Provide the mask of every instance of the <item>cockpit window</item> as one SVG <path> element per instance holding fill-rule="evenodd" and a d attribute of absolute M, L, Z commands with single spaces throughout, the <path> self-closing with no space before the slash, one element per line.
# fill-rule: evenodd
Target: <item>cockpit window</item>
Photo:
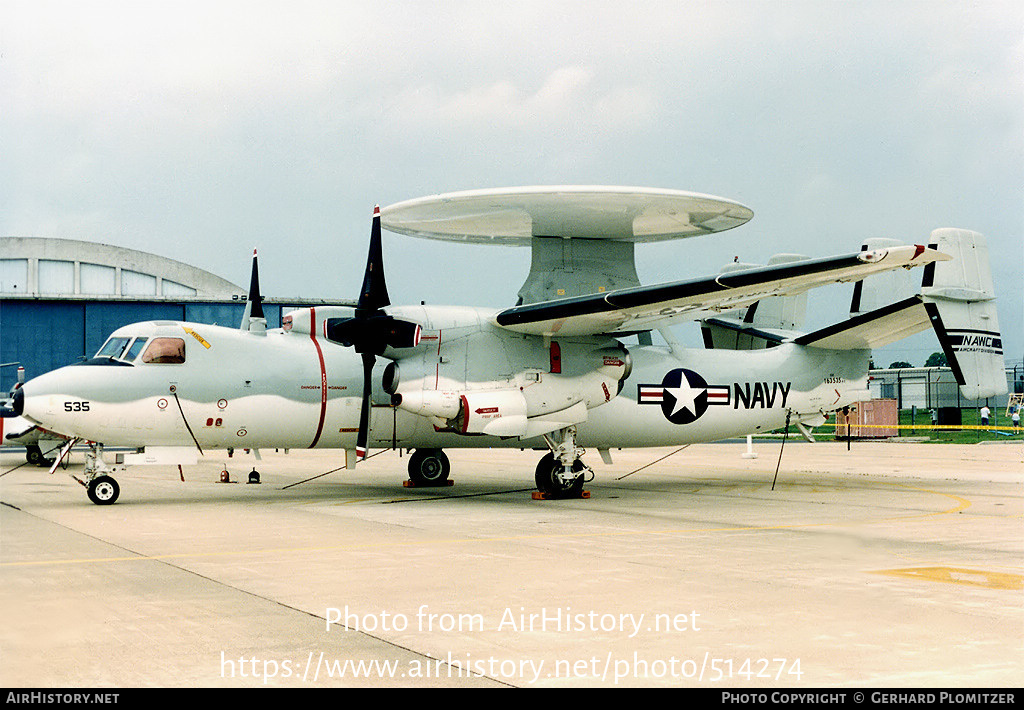
<path fill-rule="evenodd" d="M 124 356 L 124 359 L 130 362 L 135 360 L 147 342 L 148 338 L 142 337 L 135 339 L 127 350 Z"/>
<path fill-rule="evenodd" d="M 172 364 L 180 364 L 185 362 L 185 343 L 183 339 L 170 337 L 158 337 L 151 341 L 142 356 L 142 362 L 147 363 Z"/>
<path fill-rule="evenodd" d="M 105 357 L 110 358 L 120 358 L 131 339 L 123 337 L 111 337 L 101 348 L 96 355 L 97 358 Z"/>

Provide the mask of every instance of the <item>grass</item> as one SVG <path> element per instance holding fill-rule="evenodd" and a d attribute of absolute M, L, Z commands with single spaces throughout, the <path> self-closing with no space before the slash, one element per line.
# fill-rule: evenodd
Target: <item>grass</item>
<path fill-rule="evenodd" d="M 927 410 L 918 410 L 915 415 L 908 409 L 900 411 L 899 421 L 901 436 L 928 436 L 933 443 L 957 443 L 966 444 L 984 441 L 1024 441 L 1024 428 L 1014 435 L 1010 416 L 1005 414 L 1005 409 L 1000 411 L 993 408 L 988 427 L 982 427 L 978 408 L 960 409 L 963 429 L 949 428 L 940 428 L 932 429 L 930 414 Z"/>

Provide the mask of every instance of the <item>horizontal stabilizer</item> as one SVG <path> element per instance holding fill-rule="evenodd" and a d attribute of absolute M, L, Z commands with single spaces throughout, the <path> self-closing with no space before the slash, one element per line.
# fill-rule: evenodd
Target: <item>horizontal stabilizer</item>
<path fill-rule="evenodd" d="M 926 330 L 931 323 L 921 296 L 914 296 L 888 306 L 854 316 L 847 320 L 798 337 L 793 340 L 797 344 L 821 348 L 842 350 L 875 349 Z"/>

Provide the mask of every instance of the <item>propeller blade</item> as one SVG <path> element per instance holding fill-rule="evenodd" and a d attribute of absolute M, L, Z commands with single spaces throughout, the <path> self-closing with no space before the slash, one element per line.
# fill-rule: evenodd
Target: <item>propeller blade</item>
<path fill-rule="evenodd" d="M 253 256 L 251 278 L 248 299 L 251 305 L 250 318 L 265 318 L 262 306 L 262 298 L 260 292 L 257 262 L 257 252 L 254 248 Z"/>
<path fill-rule="evenodd" d="M 379 206 L 375 206 L 374 210 L 367 264 L 363 282 L 356 309 L 367 311 L 375 310 L 388 306 L 390 302 L 385 282 L 381 241 L 381 223 Z"/>
<path fill-rule="evenodd" d="M 249 292 L 240 325 L 240 331 L 262 335 L 266 335 L 266 320 L 262 306 L 262 299 L 259 286 L 258 273 L 257 252 L 254 248 Z"/>
<path fill-rule="evenodd" d="M 359 428 L 357 436 L 356 452 L 357 460 L 366 459 L 369 425 L 369 418 L 371 402 L 371 384 L 372 372 L 376 359 L 373 353 L 365 352 L 362 355 L 364 374 L 364 378 L 362 399 Z"/>

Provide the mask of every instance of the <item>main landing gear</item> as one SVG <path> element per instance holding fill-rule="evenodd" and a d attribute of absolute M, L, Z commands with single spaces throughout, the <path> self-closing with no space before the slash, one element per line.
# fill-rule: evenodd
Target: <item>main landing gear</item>
<path fill-rule="evenodd" d="M 38 445 L 31 444 L 26 447 L 26 458 L 28 463 L 38 466 L 49 466 L 53 461 L 45 458 L 45 457 Z"/>
<path fill-rule="evenodd" d="M 576 427 L 571 426 L 543 436 L 551 451 L 543 457 L 536 468 L 535 479 L 538 491 L 533 497 L 540 499 L 560 499 L 589 497 L 588 492 L 584 491 L 585 481 L 593 479 L 593 471 L 583 463 L 581 457 L 585 451 L 575 445 Z M 591 479 L 585 478 L 588 471 Z"/>
<path fill-rule="evenodd" d="M 450 463 L 448 458 L 441 449 L 417 449 L 410 458 L 408 466 L 409 480 L 406 485 L 412 487 L 438 487 L 453 485 L 449 479 L 450 469 Z"/>

